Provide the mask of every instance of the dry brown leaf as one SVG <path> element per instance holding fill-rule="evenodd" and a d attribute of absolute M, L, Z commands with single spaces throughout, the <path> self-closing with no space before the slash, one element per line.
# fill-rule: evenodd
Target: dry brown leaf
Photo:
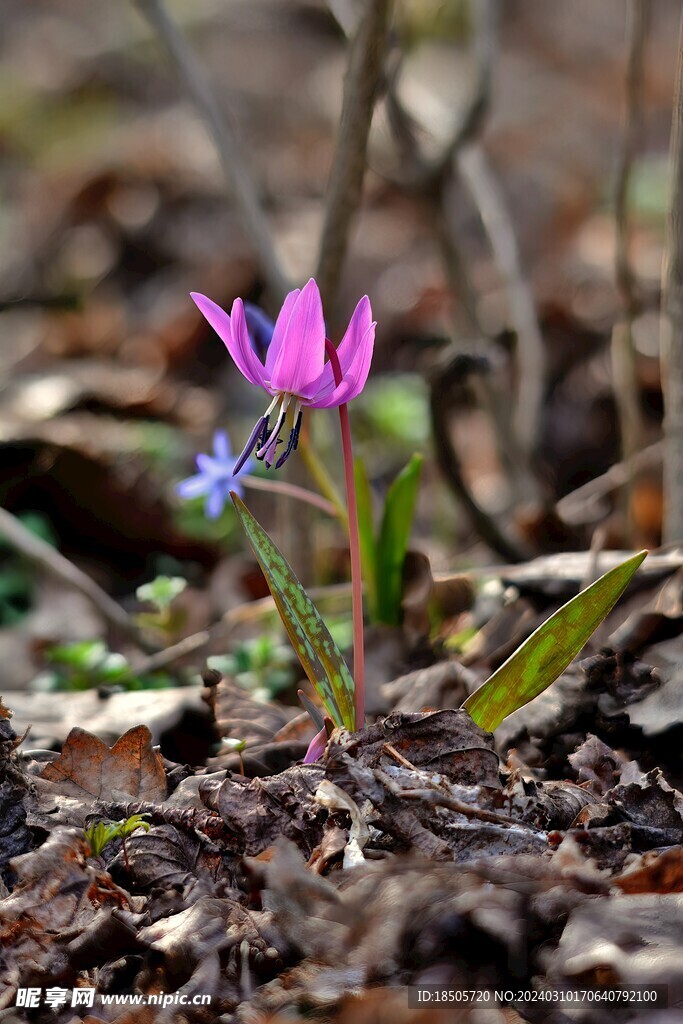
<path fill-rule="evenodd" d="M 127 908 L 129 903 L 128 894 L 114 884 L 110 876 L 88 862 L 89 846 L 80 830 L 56 828 L 39 850 L 12 859 L 11 865 L 18 878 L 13 893 L 0 903 L 0 942 L 4 950 L 0 973 L 0 1008 L 13 1005 L 17 985 L 31 972 L 57 976 L 66 969 L 68 960 L 67 942 L 82 932 L 94 919 L 100 907 L 108 905 Z"/>
<path fill-rule="evenodd" d="M 614 879 L 614 884 L 627 894 L 648 893 L 683 893 L 683 847 L 675 846 L 658 855 L 653 851 L 649 851 L 641 857 L 638 865 Z"/>
<path fill-rule="evenodd" d="M 0 697 L 0 718 L 4 719 L 8 719 L 12 717 L 13 712 L 5 706 L 2 697 Z"/>
<path fill-rule="evenodd" d="M 129 729 L 110 749 L 102 740 L 77 726 L 71 730 L 58 759 L 46 765 L 40 777 L 57 784 L 60 794 L 69 797 L 107 799 L 122 795 L 153 801 L 165 799 L 167 792 L 166 779 L 161 756 L 152 746 L 152 735 L 145 725 Z"/>

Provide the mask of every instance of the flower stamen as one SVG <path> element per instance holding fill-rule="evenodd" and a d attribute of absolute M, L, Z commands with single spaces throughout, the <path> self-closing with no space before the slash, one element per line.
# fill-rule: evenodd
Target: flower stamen
<path fill-rule="evenodd" d="M 268 415 L 263 415 L 257 422 L 253 429 L 247 442 L 232 471 L 233 475 L 236 475 L 244 465 L 256 446 L 261 443 L 264 433 L 268 428 Z"/>
<path fill-rule="evenodd" d="M 267 468 L 270 468 L 273 462 L 275 450 L 279 441 L 279 434 L 285 421 L 287 410 L 291 401 L 292 395 L 286 392 L 276 398 L 281 401 L 281 407 L 274 428 L 260 448 L 256 452 L 256 458 L 265 462 Z"/>
<path fill-rule="evenodd" d="M 291 453 L 296 450 L 298 443 L 301 428 L 303 413 L 301 406 L 301 401 L 297 399 L 294 412 L 294 420 L 286 448 L 284 452 L 277 461 L 275 468 L 279 470 Z"/>

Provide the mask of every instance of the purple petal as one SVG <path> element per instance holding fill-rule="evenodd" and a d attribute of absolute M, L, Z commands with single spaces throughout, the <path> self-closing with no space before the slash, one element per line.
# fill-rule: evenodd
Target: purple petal
<path fill-rule="evenodd" d="M 240 298 L 236 298 L 233 304 L 231 312 L 231 333 L 233 342 L 243 361 L 248 367 L 252 375 L 252 382 L 264 387 L 264 381 L 266 376 L 264 367 L 254 351 L 249 336 L 243 302 Z"/>
<path fill-rule="evenodd" d="M 366 332 L 372 324 L 372 312 L 368 296 L 363 296 L 356 306 L 344 336 L 337 349 L 337 353 L 343 377 L 349 372 Z M 324 398 L 333 391 L 336 386 L 332 366 L 329 361 L 325 366 L 316 388 L 315 398 Z"/>
<path fill-rule="evenodd" d="M 175 491 L 178 496 L 185 499 L 189 499 L 205 495 L 211 489 L 212 484 L 205 474 L 200 474 L 185 479 L 179 482 L 175 487 Z"/>
<path fill-rule="evenodd" d="M 227 432 L 223 430 L 219 430 L 214 433 L 213 446 L 214 454 L 216 459 L 226 463 L 230 458 L 232 454 L 232 450 Z"/>
<path fill-rule="evenodd" d="M 366 383 L 370 368 L 373 352 L 376 323 L 372 323 L 365 333 L 352 360 L 349 365 L 340 384 L 332 389 L 326 388 L 318 392 L 305 404 L 317 408 L 331 408 L 352 400 L 361 392 Z"/>
<path fill-rule="evenodd" d="M 308 398 L 315 394 L 316 386 L 324 367 L 325 328 L 321 298 L 316 282 L 311 278 L 302 290 L 293 307 L 273 369 L 270 381 L 271 387 L 278 391 L 291 393 L 299 397 Z"/>
<path fill-rule="evenodd" d="M 208 519 L 215 519 L 219 517 L 223 510 L 226 498 L 225 491 L 225 487 L 219 484 L 214 484 L 209 494 L 205 507 L 205 512 Z"/>
<path fill-rule="evenodd" d="M 327 742 L 327 734 L 324 726 L 313 739 L 310 744 L 303 760 L 303 764 L 308 764 L 313 763 L 319 759 L 323 755 Z"/>
<path fill-rule="evenodd" d="M 248 339 L 248 334 L 244 323 L 244 333 L 246 337 L 246 351 L 243 342 L 241 330 L 234 331 L 230 316 L 220 307 L 209 298 L 199 293 L 191 293 L 191 297 L 203 315 L 225 344 L 233 360 L 242 374 L 253 384 L 261 384 L 263 369 L 252 349 Z M 233 305 L 233 315 L 236 310 Z M 242 309 L 242 321 L 244 316 Z"/>
<path fill-rule="evenodd" d="M 293 308 L 300 294 L 300 289 L 295 289 L 287 294 L 275 324 L 265 363 L 266 371 L 266 377 L 269 381 L 280 350 Z"/>

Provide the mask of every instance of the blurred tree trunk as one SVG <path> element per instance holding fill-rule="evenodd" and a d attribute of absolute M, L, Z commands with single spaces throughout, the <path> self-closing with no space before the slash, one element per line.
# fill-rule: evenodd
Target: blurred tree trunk
<path fill-rule="evenodd" d="M 671 140 L 672 184 L 668 250 L 665 274 L 663 305 L 664 312 L 661 361 L 665 412 L 664 494 L 665 500 L 664 542 L 683 541 L 683 23 L 682 19 Z"/>

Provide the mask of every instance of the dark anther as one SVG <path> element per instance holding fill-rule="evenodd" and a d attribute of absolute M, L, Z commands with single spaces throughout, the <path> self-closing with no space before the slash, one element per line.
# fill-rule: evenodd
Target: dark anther
<path fill-rule="evenodd" d="M 276 470 L 282 466 L 292 452 L 297 448 L 302 419 L 302 412 L 300 411 L 296 421 L 290 433 L 286 449 L 285 450 L 276 463 Z"/>
<path fill-rule="evenodd" d="M 247 442 L 232 471 L 233 476 L 237 475 L 253 451 L 255 447 L 260 447 L 262 440 L 268 429 L 268 417 L 263 416 L 256 424 Z"/>

